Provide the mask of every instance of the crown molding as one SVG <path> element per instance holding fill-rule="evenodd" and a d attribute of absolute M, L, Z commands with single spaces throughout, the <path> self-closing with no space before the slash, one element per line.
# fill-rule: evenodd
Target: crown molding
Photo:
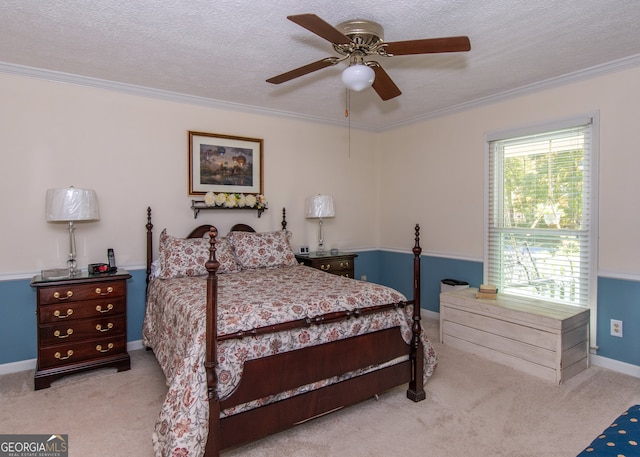
<path fill-rule="evenodd" d="M 534 83 L 450 107 L 428 113 L 386 126 L 383 130 L 389 130 L 395 128 L 412 124 L 426 120 L 458 113 L 463 111 L 530 94 L 585 80 L 591 79 L 608 74 L 627 70 L 640 66 L 640 54 L 602 64 L 578 71 Z"/>
<path fill-rule="evenodd" d="M 279 110 L 247 105 L 169 91 L 86 76 L 4 62 L 0 62 L 0 73 L 16 76 L 29 77 L 48 81 L 119 92 L 137 96 L 160 99 L 168 101 L 203 106 L 216 109 L 230 110 L 265 116 L 289 118 L 311 122 L 347 127 L 346 122 L 337 120 Z M 356 129 L 373 130 L 369 126 L 355 122 L 351 122 L 351 127 Z"/>
<path fill-rule="evenodd" d="M 229 102 L 146 87 L 79 75 L 3 62 L 0 62 L 0 72 L 11 75 L 29 77 L 50 81 L 114 91 L 140 96 L 161 99 L 175 102 L 198 105 L 212 108 L 237 111 L 259 115 L 294 119 L 370 131 L 385 131 L 435 118 L 449 115 L 505 100 L 612 73 L 626 70 L 640 66 L 640 54 L 632 56 L 556 77 L 467 102 L 407 119 L 400 122 L 389 124 L 383 128 L 378 128 L 365 124 L 354 122 L 347 124 L 343 121 L 308 115 Z"/>

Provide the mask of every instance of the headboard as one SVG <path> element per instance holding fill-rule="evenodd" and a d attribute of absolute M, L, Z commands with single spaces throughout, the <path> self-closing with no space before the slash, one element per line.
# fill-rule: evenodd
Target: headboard
<path fill-rule="evenodd" d="M 215 227 L 213 225 L 205 224 L 192 230 L 192 232 L 185 238 L 202 238 L 205 234 L 209 233 L 211 227 Z M 250 226 L 246 224 L 235 224 L 230 231 L 255 232 L 255 230 Z"/>
<path fill-rule="evenodd" d="M 147 224 L 145 225 L 147 234 L 146 278 L 147 286 L 151 276 L 151 265 L 153 261 L 153 232 L 152 234 L 153 225 L 151 221 L 151 208 L 147 207 Z M 212 227 L 216 228 L 208 223 L 197 227 L 191 231 L 187 238 L 200 238 L 207 234 Z M 232 226 L 230 231 L 255 232 L 255 230 L 249 225 L 243 223 L 239 223 Z M 286 209 L 282 208 L 282 220 L 281 222 L 282 230 L 286 230 L 287 225 L 286 218 Z"/>

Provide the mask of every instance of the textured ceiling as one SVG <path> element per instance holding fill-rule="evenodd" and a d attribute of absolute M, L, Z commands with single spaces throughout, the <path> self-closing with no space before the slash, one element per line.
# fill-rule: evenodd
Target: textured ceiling
<path fill-rule="evenodd" d="M 404 93 L 400 97 L 382 102 L 372 89 L 350 95 L 352 125 L 374 130 L 398 125 L 550 80 L 604 66 L 640 64 L 640 0 L 428 0 L 422 1 L 390 0 L 260 0 L 251 2 L 238 0 L 3 0 L 0 4 L 0 62 L 2 71 L 10 72 L 26 66 L 187 95 L 278 112 L 293 113 L 330 122 L 344 122 L 346 92 L 339 78 L 346 62 L 279 85 L 267 84 L 265 79 L 325 57 L 337 55 L 329 43 L 285 18 L 290 14 L 314 13 L 331 24 L 362 17 L 384 25 L 386 42 L 466 34 L 471 40 L 471 52 L 376 58 Z"/>

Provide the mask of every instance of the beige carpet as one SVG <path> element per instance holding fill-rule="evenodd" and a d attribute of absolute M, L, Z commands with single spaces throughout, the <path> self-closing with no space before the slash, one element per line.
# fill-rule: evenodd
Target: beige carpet
<path fill-rule="evenodd" d="M 427 399 L 417 404 L 407 400 L 403 389 L 397 389 L 372 400 L 315 420 L 249 445 L 223 452 L 224 457 L 279 457 L 286 455 L 301 457 L 340 456 L 503 457 L 553 457 L 574 456 L 629 406 L 640 403 L 640 379 L 593 366 L 560 387 L 472 355 L 438 344 L 437 321 L 424 320 L 425 325 L 439 355 L 439 366 L 426 387 Z M 33 371 L 0 376 L 0 433 L 41 434 L 69 434 L 69 455 L 73 457 L 92 457 L 113 456 L 152 457 L 151 433 L 166 390 L 163 377 L 152 353 L 142 350 L 132 352 L 132 370 L 118 374 L 114 369 L 105 369 L 69 376 L 57 381 L 48 389 L 33 391 Z"/>

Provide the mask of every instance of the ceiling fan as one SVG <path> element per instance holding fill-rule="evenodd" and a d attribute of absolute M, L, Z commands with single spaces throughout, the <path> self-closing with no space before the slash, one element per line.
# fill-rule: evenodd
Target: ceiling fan
<path fill-rule="evenodd" d="M 383 27 L 375 22 L 361 19 L 345 21 L 334 27 L 315 14 L 287 15 L 288 19 L 332 43 L 334 49 L 343 57 L 328 57 L 265 80 L 270 83 L 279 84 L 330 66 L 349 59 L 349 67 L 343 71 L 342 80 L 349 89 L 359 91 L 371 86 L 384 101 L 401 95 L 401 91 L 378 62 L 365 58 L 376 55 L 388 57 L 402 55 L 470 51 L 470 39 L 465 36 L 460 36 L 391 42 L 383 42 Z"/>

